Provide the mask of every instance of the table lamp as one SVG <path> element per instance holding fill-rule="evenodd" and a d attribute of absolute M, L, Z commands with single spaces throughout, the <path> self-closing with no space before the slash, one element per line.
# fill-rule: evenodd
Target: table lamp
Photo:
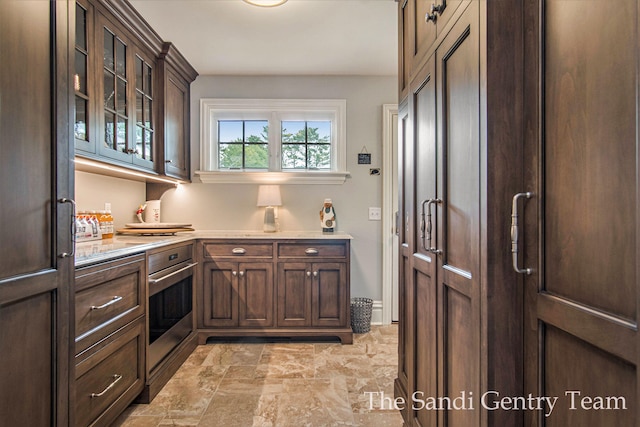
<path fill-rule="evenodd" d="M 265 207 L 264 223 L 263 232 L 277 232 L 277 227 L 275 221 L 275 214 L 274 207 L 279 206 L 282 204 L 281 200 L 280 189 L 278 185 L 259 185 L 257 207 Z"/>

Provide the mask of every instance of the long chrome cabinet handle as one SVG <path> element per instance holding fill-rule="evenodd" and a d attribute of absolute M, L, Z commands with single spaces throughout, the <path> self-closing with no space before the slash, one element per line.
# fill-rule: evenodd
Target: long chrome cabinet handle
<path fill-rule="evenodd" d="M 90 310 L 100 310 L 105 308 L 118 302 L 124 298 L 121 296 L 114 296 L 111 300 L 101 305 L 97 306 L 90 306 Z"/>
<path fill-rule="evenodd" d="M 58 255 L 59 257 L 64 258 L 74 257 L 76 248 L 76 237 L 75 239 L 76 227 L 75 223 L 76 217 L 76 203 L 73 199 L 65 198 L 61 198 L 57 200 L 60 203 L 70 203 L 72 206 L 72 218 L 71 227 L 72 245 L 72 249 L 71 253 L 64 252 Z"/>
<path fill-rule="evenodd" d="M 512 262 L 514 270 L 518 273 L 529 275 L 533 273 L 533 268 L 519 268 L 518 264 L 519 242 L 519 228 L 518 219 L 519 215 L 518 208 L 518 202 L 520 198 L 530 199 L 534 194 L 530 192 L 526 192 L 524 193 L 518 193 L 514 195 L 512 203 L 511 224 L 511 242 Z"/>
<path fill-rule="evenodd" d="M 432 222 L 431 205 L 435 203 L 441 203 L 443 200 L 436 198 L 432 198 L 423 201 L 421 205 L 421 234 L 422 248 L 429 252 L 436 254 L 442 253 L 442 251 L 432 246 Z M 425 216 L 425 206 L 427 207 Z"/>
<path fill-rule="evenodd" d="M 98 393 L 91 393 L 90 396 L 92 398 L 101 397 L 111 389 L 123 378 L 122 375 L 116 374 L 114 376 L 113 374 L 114 381 L 109 384 L 102 392 Z"/>
<path fill-rule="evenodd" d="M 198 264 L 197 262 L 193 262 L 184 267 L 179 269 L 164 276 L 160 278 L 154 279 L 149 279 L 149 284 L 154 284 L 162 281 L 181 272 L 191 268 L 197 265 Z"/>

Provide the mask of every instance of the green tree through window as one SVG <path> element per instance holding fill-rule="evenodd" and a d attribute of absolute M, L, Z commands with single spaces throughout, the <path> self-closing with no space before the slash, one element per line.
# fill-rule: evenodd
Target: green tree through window
<path fill-rule="evenodd" d="M 282 142 L 282 169 L 331 169 L 331 121 L 283 121 L 281 138 Z"/>
<path fill-rule="evenodd" d="M 229 120 L 227 121 L 218 121 L 219 139 L 219 167 L 230 169 L 268 169 L 269 164 L 268 147 L 268 121 L 256 121 Z"/>

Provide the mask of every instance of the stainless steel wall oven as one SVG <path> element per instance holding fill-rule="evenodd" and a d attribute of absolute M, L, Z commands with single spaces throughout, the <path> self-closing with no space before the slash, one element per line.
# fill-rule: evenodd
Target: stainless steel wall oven
<path fill-rule="evenodd" d="M 193 280 L 194 268 L 197 263 L 192 261 L 192 245 L 166 250 L 149 256 L 149 269 L 148 292 L 149 297 L 148 314 L 148 368 L 150 372 L 181 343 L 193 330 Z"/>

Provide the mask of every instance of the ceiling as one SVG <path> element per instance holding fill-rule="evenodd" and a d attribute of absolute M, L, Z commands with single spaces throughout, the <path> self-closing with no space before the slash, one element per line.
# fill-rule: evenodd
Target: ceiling
<path fill-rule="evenodd" d="M 240 0 L 128 0 L 165 41 L 171 41 L 201 75 L 367 75 L 390 76 L 397 74 L 397 4 L 395 0 L 290 0 L 282 6 L 270 8 L 252 6 Z"/>

